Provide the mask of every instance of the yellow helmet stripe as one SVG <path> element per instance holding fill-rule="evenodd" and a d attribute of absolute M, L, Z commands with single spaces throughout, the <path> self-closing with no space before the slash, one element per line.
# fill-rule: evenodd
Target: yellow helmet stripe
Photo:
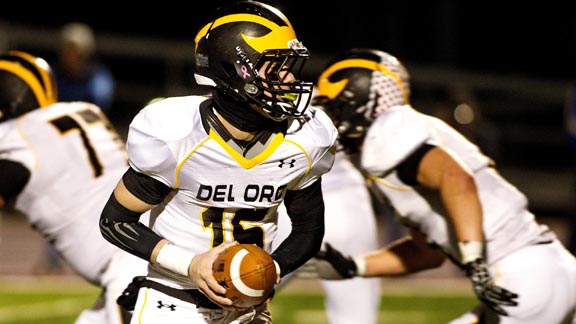
<path fill-rule="evenodd" d="M 374 71 L 378 71 L 394 79 L 401 90 L 405 99 L 408 100 L 407 95 L 404 90 L 405 89 L 402 80 L 397 73 L 392 72 L 385 66 L 375 61 L 363 59 L 348 59 L 337 62 L 324 71 L 319 78 L 318 85 L 318 89 L 321 94 L 326 96 L 330 99 L 334 99 L 345 87 L 348 82 L 346 79 L 336 82 L 329 82 L 328 77 L 337 71 L 349 68 L 362 68 Z"/>
<path fill-rule="evenodd" d="M 9 72 L 15 75 L 24 81 L 32 90 L 41 108 L 49 104 L 45 95 L 42 85 L 38 81 L 34 74 L 24 68 L 19 64 L 14 62 L 6 61 L 0 61 L 0 70 L 4 70 Z"/>
<path fill-rule="evenodd" d="M 52 104 L 57 101 L 56 88 L 55 90 L 56 85 L 52 75 L 50 73 L 50 67 L 44 59 L 37 57 L 25 52 L 14 50 L 9 52 L 12 55 L 18 56 L 26 60 L 32 64 L 36 69 L 42 79 L 42 82 L 44 86 L 44 91 L 46 98 L 46 105 Z"/>
<path fill-rule="evenodd" d="M 251 47 L 260 53 L 267 49 L 278 48 L 276 49 L 288 48 L 289 41 L 297 39 L 293 28 L 287 20 L 283 20 L 288 24 L 285 26 L 279 26 L 268 19 L 260 16 L 249 14 L 232 14 L 217 19 L 213 22 L 208 24 L 201 29 L 195 38 L 196 46 L 197 47 L 200 40 L 205 37 L 209 30 L 228 23 L 237 22 L 250 22 L 262 25 L 270 29 L 272 32 L 260 37 L 253 37 L 242 34 L 244 41 Z"/>

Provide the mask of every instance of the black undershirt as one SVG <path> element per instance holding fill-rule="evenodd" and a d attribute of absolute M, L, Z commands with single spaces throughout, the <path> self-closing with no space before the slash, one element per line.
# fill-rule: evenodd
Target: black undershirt
<path fill-rule="evenodd" d="M 21 193 L 31 177 L 31 172 L 21 163 L 9 160 L 0 160 L 0 196 L 6 201 L 10 201 L 16 198 Z"/>
<path fill-rule="evenodd" d="M 405 183 L 409 185 L 414 186 L 419 185 L 417 180 L 418 170 L 421 161 L 428 151 L 436 147 L 429 144 L 423 144 L 410 155 L 396 167 L 397 172 L 400 179 Z"/>

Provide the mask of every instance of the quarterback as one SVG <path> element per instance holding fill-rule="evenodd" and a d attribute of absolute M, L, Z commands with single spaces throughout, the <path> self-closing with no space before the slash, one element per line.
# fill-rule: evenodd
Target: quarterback
<path fill-rule="evenodd" d="M 195 38 L 195 76 L 198 83 L 213 88 L 210 96 L 170 97 L 145 106 L 131 122 L 127 143 L 130 165 L 103 210 L 100 223 L 102 235 L 112 243 L 150 262 L 148 276 L 139 291 L 134 310 L 133 323 L 148 322 L 193 323 L 268 323 L 272 321 L 266 303 L 245 309 L 234 308 L 233 301 L 222 296 L 226 289 L 217 283 L 212 274 L 212 265 L 217 255 L 227 247 L 239 243 L 255 244 L 272 254 L 280 278 L 295 270 L 319 251 L 324 233 L 324 207 L 320 177 L 330 170 L 334 161 L 337 132 L 327 115 L 320 111 L 307 110 L 313 84 L 299 79 L 300 69 L 309 56 L 307 49 L 298 41 L 290 23 L 284 15 L 274 7 L 255 1 L 238 1 L 218 8 L 214 19 L 202 27 Z M 292 231 L 276 250 L 271 250 L 277 228 L 277 208 L 284 202 L 292 222 Z M 149 228 L 139 222 L 140 214 L 151 209 Z"/>

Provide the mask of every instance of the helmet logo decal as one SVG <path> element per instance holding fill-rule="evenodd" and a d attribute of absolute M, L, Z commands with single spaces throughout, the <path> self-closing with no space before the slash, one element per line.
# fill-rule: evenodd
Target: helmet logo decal
<path fill-rule="evenodd" d="M 247 79 L 247 83 L 253 81 L 253 77 L 250 71 L 254 71 L 254 67 L 251 61 L 246 54 L 242 49 L 240 46 L 236 46 L 235 48 L 237 56 L 239 56 L 244 64 L 240 67 L 240 71 L 242 74 L 242 78 Z M 251 93 L 253 92 L 248 92 Z"/>
<path fill-rule="evenodd" d="M 241 71 L 243 75 L 242 76 L 243 78 L 247 78 L 251 77 L 250 73 L 248 72 L 248 68 L 244 65 L 241 66 Z"/>
<path fill-rule="evenodd" d="M 339 94 L 341 93 L 348 83 L 348 79 L 344 79 L 336 82 L 330 82 L 327 77 L 325 71 L 319 79 L 318 84 L 318 92 L 323 96 L 325 96 L 332 100 Z"/>
<path fill-rule="evenodd" d="M 348 59 L 335 63 L 323 72 L 319 79 L 319 83 L 318 87 L 320 92 L 331 99 L 334 99 L 345 87 L 348 81 L 347 80 L 343 80 L 336 82 L 332 82 L 328 81 L 328 77 L 337 71 L 349 68 L 362 68 L 383 73 L 396 81 L 399 89 L 404 89 L 403 81 L 398 74 L 391 71 L 385 66 L 375 61 L 363 59 Z M 407 94 L 403 93 L 404 98 L 407 100 Z"/>
<path fill-rule="evenodd" d="M 293 39 L 288 42 L 289 49 L 290 48 L 298 51 L 299 50 L 307 50 L 307 49 L 303 44 L 303 43 L 296 39 Z"/>
<path fill-rule="evenodd" d="M 213 22 L 206 25 L 198 33 L 195 39 L 196 48 L 201 38 L 207 37 L 207 35 L 211 30 L 228 23 L 239 22 L 249 22 L 261 25 L 271 30 L 268 34 L 258 37 L 249 36 L 241 33 L 241 35 L 244 41 L 251 47 L 261 54 L 265 49 L 278 48 L 286 49 L 291 41 L 296 40 L 296 35 L 291 25 L 287 22 L 287 26 L 280 26 L 263 17 L 251 14 L 231 14 L 217 19 Z"/>

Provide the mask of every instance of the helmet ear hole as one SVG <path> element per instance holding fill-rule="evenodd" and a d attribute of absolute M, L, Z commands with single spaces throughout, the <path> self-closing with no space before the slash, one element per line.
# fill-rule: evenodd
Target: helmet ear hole
<path fill-rule="evenodd" d="M 225 75 L 228 78 L 232 78 L 236 76 L 236 70 L 233 64 L 232 64 L 228 62 L 220 62 L 220 65 L 222 69 L 222 71 Z"/>

